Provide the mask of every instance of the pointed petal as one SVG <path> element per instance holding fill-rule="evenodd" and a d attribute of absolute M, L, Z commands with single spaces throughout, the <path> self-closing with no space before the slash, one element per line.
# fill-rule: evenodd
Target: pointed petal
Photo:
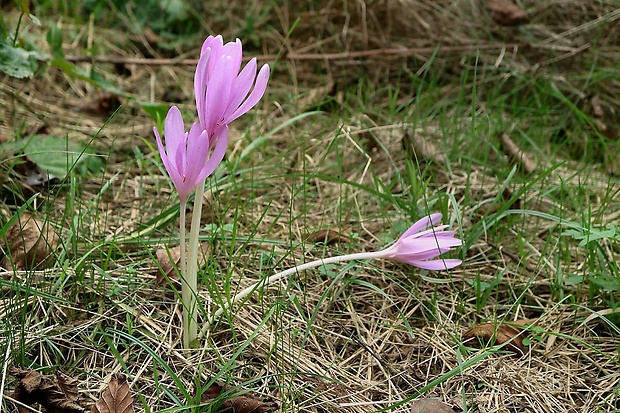
<path fill-rule="evenodd" d="M 226 152 L 227 147 L 228 143 L 228 128 L 229 127 L 225 126 L 220 129 L 214 149 L 209 159 L 204 166 L 202 171 L 199 177 L 199 182 L 203 181 L 208 176 L 212 174 L 223 159 Z"/>
<path fill-rule="evenodd" d="M 232 62 L 230 56 L 223 56 L 218 60 L 217 69 L 213 73 L 207 88 L 206 101 L 206 106 L 204 109 L 206 116 L 205 124 L 201 125 L 211 134 L 214 133 L 222 120 L 230 94 L 233 80 L 236 74 L 231 72 L 230 69 Z"/>
<path fill-rule="evenodd" d="M 184 169 L 186 180 L 192 187 L 193 190 L 199 182 L 198 178 L 207 158 L 209 149 L 209 144 L 208 133 L 204 130 L 202 128 L 199 123 L 195 122 L 192 126 L 188 135 L 187 154 L 185 161 Z"/>
<path fill-rule="evenodd" d="M 457 259 L 437 259 L 439 260 L 423 261 L 412 261 L 407 263 L 423 269 L 439 271 L 440 270 L 444 270 L 453 268 L 462 264 L 462 261 Z"/>
<path fill-rule="evenodd" d="M 443 214 L 439 213 L 435 213 L 425 217 L 415 222 L 400 238 L 401 239 L 408 237 L 412 235 L 428 228 L 441 220 Z"/>
<path fill-rule="evenodd" d="M 264 65 L 260 70 L 256 80 L 256 82 L 252 91 L 247 99 L 236 111 L 232 113 L 230 117 L 226 119 L 226 123 L 229 123 L 236 119 L 248 111 L 257 104 L 264 94 L 266 89 L 270 74 L 270 69 L 268 65 Z"/>
<path fill-rule="evenodd" d="M 228 106 L 224 114 L 224 123 L 229 123 L 228 119 L 232 113 L 236 111 L 248 94 L 253 85 L 256 75 L 257 66 L 256 59 L 252 58 L 248 63 L 234 81 L 234 84 L 231 90 Z"/>
<path fill-rule="evenodd" d="M 198 62 L 195 73 L 194 80 L 195 97 L 198 116 L 201 124 L 204 124 L 205 120 L 204 110 L 206 103 L 207 77 L 207 67 L 211 54 L 211 50 L 209 47 L 201 56 Z"/>

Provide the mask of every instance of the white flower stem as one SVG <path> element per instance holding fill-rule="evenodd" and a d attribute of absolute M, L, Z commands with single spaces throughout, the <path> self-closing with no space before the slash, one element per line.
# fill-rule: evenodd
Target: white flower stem
<path fill-rule="evenodd" d="M 187 271 L 186 260 L 187 262 L 186 254 L 187 250 L 186 231 L 186 212 L 187 200 L 181 200 L 180 205 L 180 233 L 179 237 L 180 245 L 180 271 L 182 286 L 182 299 L 183 309 L 182 313 L 183 321 L 183 334 L 184 346 L 186 345 L 185 340 L 189 335 L 187 329 L 189 325 L 189 316 L 188 305 L 191 300 L 191 288 L 187 283 Z"/>
<path fill-rule="evenodd" d="M 281 279 L 305 270 L 329 264 L 353 260 L 364 260 L 380 258 L 386 258 L 386 250 L 373 252 L 357 253 L 320 259 L 293 267 L 287 270 L 280 272 L 258 282 L 246 288 L 234 296 L 230 303 L 219 308 L 203 327 L 199 337 L 203 337 L 207 330 L 217 317 L 221 316 L 225 310 L 230 308 L 230 307 L 255 291 L 259 289 L 274 283 Z"/>
<path fill-rule="evenodd" d="M 183 286 L 187 286 L 187 294 L 184 289 L 182 294 L 184 311 L 187 311 L 187 320 L 184 319 L 183 342 L 185 348 L 191 348 L 195 345 L 195 341 L 197 337 L 197 281 L 198 259 L 199 234 L 201 221 L 202 201 L 204 192 L 205 180 L 197 186 L 195 196 L 189 240 L 189 246 L 187 266 L 187 272 Z"/>

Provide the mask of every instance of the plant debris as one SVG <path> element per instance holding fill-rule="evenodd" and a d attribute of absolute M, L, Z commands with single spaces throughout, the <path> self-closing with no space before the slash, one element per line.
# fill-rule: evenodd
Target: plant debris
<path fill-rule="evenodd" d="M 510 0 L 489 0 L 487 4 L 488 7 L 491 11 L 491 16 L 494 21 L 500 25 L 505 26 L 517 26 L 528 22 L 527 14 L 514 3 Z"/>
<path fill-rule="evenodd" d="M 2 267 L 12 270 L 19 270 L 42 269 L 46 268 L 52 264 L 54 257 L 53 252 L 57 249 L 60 244 L 60 238 L 51 224 L 47 221 L 42 221 L 37 219 L 30 213 L 26 211 L 21 213 L 17 221 L 7 232 L 4 239 L 0 240 L 0 243 L 5 253 L 2 263 Z"/>
<path fill-rule="evenodd" d="M 18 401 L 26 405 L 30 406 L 37 403 L 49 413 L 78 413 L 84 410 L 77 402 L 78 398 L 77 380 L 64 378 L 60 375 L 51 376 L 43 375 L 36 371 L 11 368 L 9 373 L 17 379 L 13 396 Z M 30 413 L 30 410 L 18 404 L 16 409 L 21 413 Z"/>
<path fill-rule="evenodd" d="M 156 251 L 156 258 L 160 268 L 157 270 L 156 277 L 156 285 L 165 285 L 168 281 L 166 280 L 171 280 L 175 287 L 180 290 L 181 286 L 178 269 L 180 265 L 181 246 L 179 245 L 169 249 L 165 248 L 161 248 Z M 204 266 L 209 255 L 210 249 L 210 245 L 207 241 L 200 244 L 198 259 L 198 266 L 200 267 Z"/>
<path fill-rule="evenodd" d="M 521 167 L 525 173 L 530 174 L 534 172 L 536 168 L 536 163 L 529 158 L 526 153 L 519 148 L 509 136 L 505 131 L 500 137 L 501 147 L 502 151 L 506 154 L 511 161 Z"/>
<path fill-rule="evenodd" d="M 410 158 L 416 162 L 420 157 L 427 161 L 435 162 L 442 165 L 446 165 L 446 158 L 445 153 L 438 148 L 430 139 L 416 132 L 412 133 L 408 130 L 404 136 L 402 142 L 403 149 L 405 150 Z"/>
<path fill-rule="evenodd" d="M 269 413 L 277 411 L 279 408 L 278 404 L 269 398 L 265 399 L 260 399 L 248 393 L 239 396 L 235 396 L 230 398 L 219 405 L 217 409 L 211 411 L 219 413 Z M 230 386 L 225 386 L 215 383 L 213 383 L 201 396 L 201 403 L 212 403 L 223 393 L 231 390 Z"/>
<path fill-rule="evenodd" d="M 463 341 L 472 344 L 481 343 L 485 345 L 501 345 L 506 344 L 506 348 L 517 354 L 521 355 L 525 354 L 525 346 L 522 344 L 525 337 L 525 333 L 522 327 L 531 322 L 531 320 L 527 319 L 516 321 L 510 324 L 502 323 L 498 325 L 494 323 L 487 323 L 479 324 L 466 331 L 462 336 Z M 475 338 L 479 340 L 472 340 Z"/>
<path fill-rule="evenodd" d="M 411 413 L 454 413 L 454 410 L 446 404 L 436 399 L 426 398 L 424 399 L 419 399 L 414 401 L 411 406 Z"/>
<path fill-rule="evenodd" d="M 323 230 L 319 230 L 308 234 L 305 239 L 308 242 L 316 244 L 332 245 L 337 244 L 349 242 L 352 240 L 347 236 L 338 231 L 331 229 L 325 229 Z"/>
<path fill-rule="evenodd" d="M 131 396 L 130 387 L 124 374 L 117 374 L 113 375 L 106 389 L 101 394 L 100 398 L 92 407 L 90 413 L 134 413 L 133 400 Z"/>

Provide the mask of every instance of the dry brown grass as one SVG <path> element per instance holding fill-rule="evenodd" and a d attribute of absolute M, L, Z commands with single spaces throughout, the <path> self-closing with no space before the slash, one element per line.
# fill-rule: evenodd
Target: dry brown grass
<path fill-rule="evenodd" d="M 45 126 L 48 132 L 91 143 L 108 160 L 105 175 L 84 179 L 74 211 L 68 211 L 67 189 L 53 189 L 59 200 L 43 195 L 40 200 L 66 234 L 72 218 L 79 217 L 79 249 L 68 253 L 68 267 L 43 272 L 1 273 L 2 277 L 39 292 L 24 302 L 15 286 L 3 292 L 2 321 L 28 309 L 24 328 L 8 332 L 0 340 L 6 353 L 23 351 L 35 365 L 58 368 L 80 379 L 82 399 L 92 403 L 114 372 L 126 372 L 133 390 L 153 411 L 176 407 L 169 393 L 180 395 L 178 385 L 161 363 L 167 364 L 189 391 L 217 376 L 258 394 L 275 398 L 286 411 L 333 412 L 371 412 L 402 401 L 484 351 L 463 349 L 461 334 L 480 321 L 535 319 L 531 343 L 523 357 L 506 351 L 491 355 L 441 382 L 422 396 L 440 398 L 458 411 L 493 412 L 610 412 L 619 409 L 618 330 L 592 312 L 609 308 L 610 295 L 588 296 L 587 287 L 566 287 L 564 300 L 556 290 L 558 274 L 584 273 L 590 259 L 584 249 L 565 239 L 556 223 L 530 216 L 482 231 L 475 239 L 470 234 L 493 211 L 490 206 L 504 181 L 493 172 L 511 166 L 497 154 L 486 166 L 469 162 L 458 145 L 472 145 L 465 131 L 472 128 L 471 115 L 465 115 L 449 140 L 436 119 L 411 122 L 414 106 L 399 114 L 317 115 L 279 132 L 241 164 L 243 175 L 224 176 L 216 189 L 206 194 L 203 222 L 235 224 L 238 238 L 257 236 L 248 243 L 221 238 L 214 242 L 210 271 L 230 276 L 231 289 L 242 288 L 278 269 L 348 249 L 373 250 L 395 235 L 393 222 L 410 222 L 403 209 L 409 189 L 403 176 L 409 154 L 401 148 L 405 132 L 427 138 L 449 157 L 449 164 L 428 163 L 432 176 L 426 195 L 444 193 L 455 197 L 447 211 L 459 215 L 464 238 L 469 240 L 465 265 L 447 274 L 422 276 L 409 268 L 381 262 L 334 268 L 330 276 L 315 270 L 252 297 L 207 335 L 203 348 L 189 352 L 180 350 L 181 310 L 170 288 L 153 285 L 157 267 L 154 256 L 160 238 L 175 234 L 176 220 L 148 234 L 140 243 L 102 243 L 126 237 L 175 201 L 152 147 L 152 121 L 130 101 L 102 128 L 109 114 L 90 114 L 101 92 L 50 67 L 31 82 L 2 78 L 0 133 L 2 141 Z M 587 100 L 586 94 L 597 94 L 618 113 L 620 79 L 608 78 L 583 91 L 580 86 L 592 68 L 617 72 L 620 52 L 620 6 L 613 2 L 565 0 L 523 3 L 531 22 L 519 29 L 496 26 L 482 1 L 406 1 L 318 3 L 313 7 L 288 2 L 275 6 L 257 31 L 265 57 L 283 51 L 263 103 L 255 110 L 254 123 L 236 123 L 228 157 L 233 163 L 251 139 L 305 110 L 297 104 L 298 97 L 309 96 L 316 102 L 337 91 L 368 98 L 355 89 L 361 76 L 377 87 L 400 86 L 403 100 L 411 95 L 408 74 L 422 74 L 431 63 L 442 96 L 478 90 L 479 113 L 485 114 L 486 88 L 508 92 L 523 79 L 553 80 L 562 92 Z M 520 196 L 521 208 L 547 212 L 563 210 L 563 218 L 580 222 L 583 211 L 564 206 L 547 192 L 558 185 L 584 190 L 592 213 L 604 223 L 616 222 L 620 211 L 617 201 L 618 184 L 596 165 L 575 174 L 584 165 L 570 160 Z M 97 65 L 107 79 L 139 99 L 180 101 L 191 111 L 193 66 L 129 64 L 129 77 L 117 74 L 111 64 Z M 79 54 L 82 47 L 95 44 L 101 54 L 140 58 L 136 41 L 114 29 L 76 26 L 64 21 L 66 54 Z M 235 3 L 205 17 L 205 26 L 231 40 L 245 24 L 241 5 Z M 328 228 L 353 236 L 354 243 L 326 248 L 302 243 L 309 232 Z M 499 283 L 485 303 L 477 304 L 474 280 Z M 397 182 L 395 193 L 381 199 L 375 182 Z M 365 104 L 385 111 L 389 104 L 379 92 Z M 557 154 L 537 158 L 540 173 L 556 163 Z M 462 74 L 477 60 L 477 81 L 461 82 Z M 618 260 L 617 244 L 602 240 L 603 253 Z M 80 269 L 72 266 L 95 245 L 102 245 Z M 311 96 L 319 86 L 334 81 L 334 90 Z M 109 191 L 97 196 L 103 182 L 113 179 Z M 284 38 L 298 16 L 301 20 L 286 42 Z M 209 290 L 203 286 L 201 297 L 209 303 Z M 268 6 L 253 1 L 247 10 Z M 115 330 L 135 335 L 132 342 Z M 223 277 L 216 281 L 216 289 L 224 289 Z M 411 411 L 407 403 L 394 411 Z M 382 145 L 364 145 L 374 138 Z M 197 47 L 184 56 L 195 58 Z M 225 19 L 208 19 L 221 12 Z M 522 186 L 511 183 L 513 194 Z"/>

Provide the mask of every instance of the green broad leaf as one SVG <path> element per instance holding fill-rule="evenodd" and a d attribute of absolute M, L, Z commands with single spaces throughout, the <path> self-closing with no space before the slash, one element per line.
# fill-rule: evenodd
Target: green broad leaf
<path fill-rule="evenodd" d="M 41 169 L 56 178 L 62 180 L 72 171 L 77 171 L 78 173 L 85 174 L 87 170 L 93 171 L 98 169 L 102 166 L 103 162 L 100 158 L 87 149 L 87 147 L 81 143 L 73 142 L 63 137 L 51 135 L 33 135 L 31 138 L 2 145 L 3 148 L 15 151 L 20 151 Z"/>
<path fill-rule="evenodd" d="M 37 69 L 40 57 L 38 53 L 33 51 L 28 51 L 10 44 L 5 40 L 0 40 L 0 71 L 1 71 L 15 78 L 22 78 L 31 77 Z"/>
<path fill-rule="evenodd" d="M 138 103 L 142 110 L 143 110 L 156 121 L 157 127 L 159 131 L 163 130 L 164 120 L 170 108 L 166 104 L 155 102 L 147 102 L 139 101 Z"/>

